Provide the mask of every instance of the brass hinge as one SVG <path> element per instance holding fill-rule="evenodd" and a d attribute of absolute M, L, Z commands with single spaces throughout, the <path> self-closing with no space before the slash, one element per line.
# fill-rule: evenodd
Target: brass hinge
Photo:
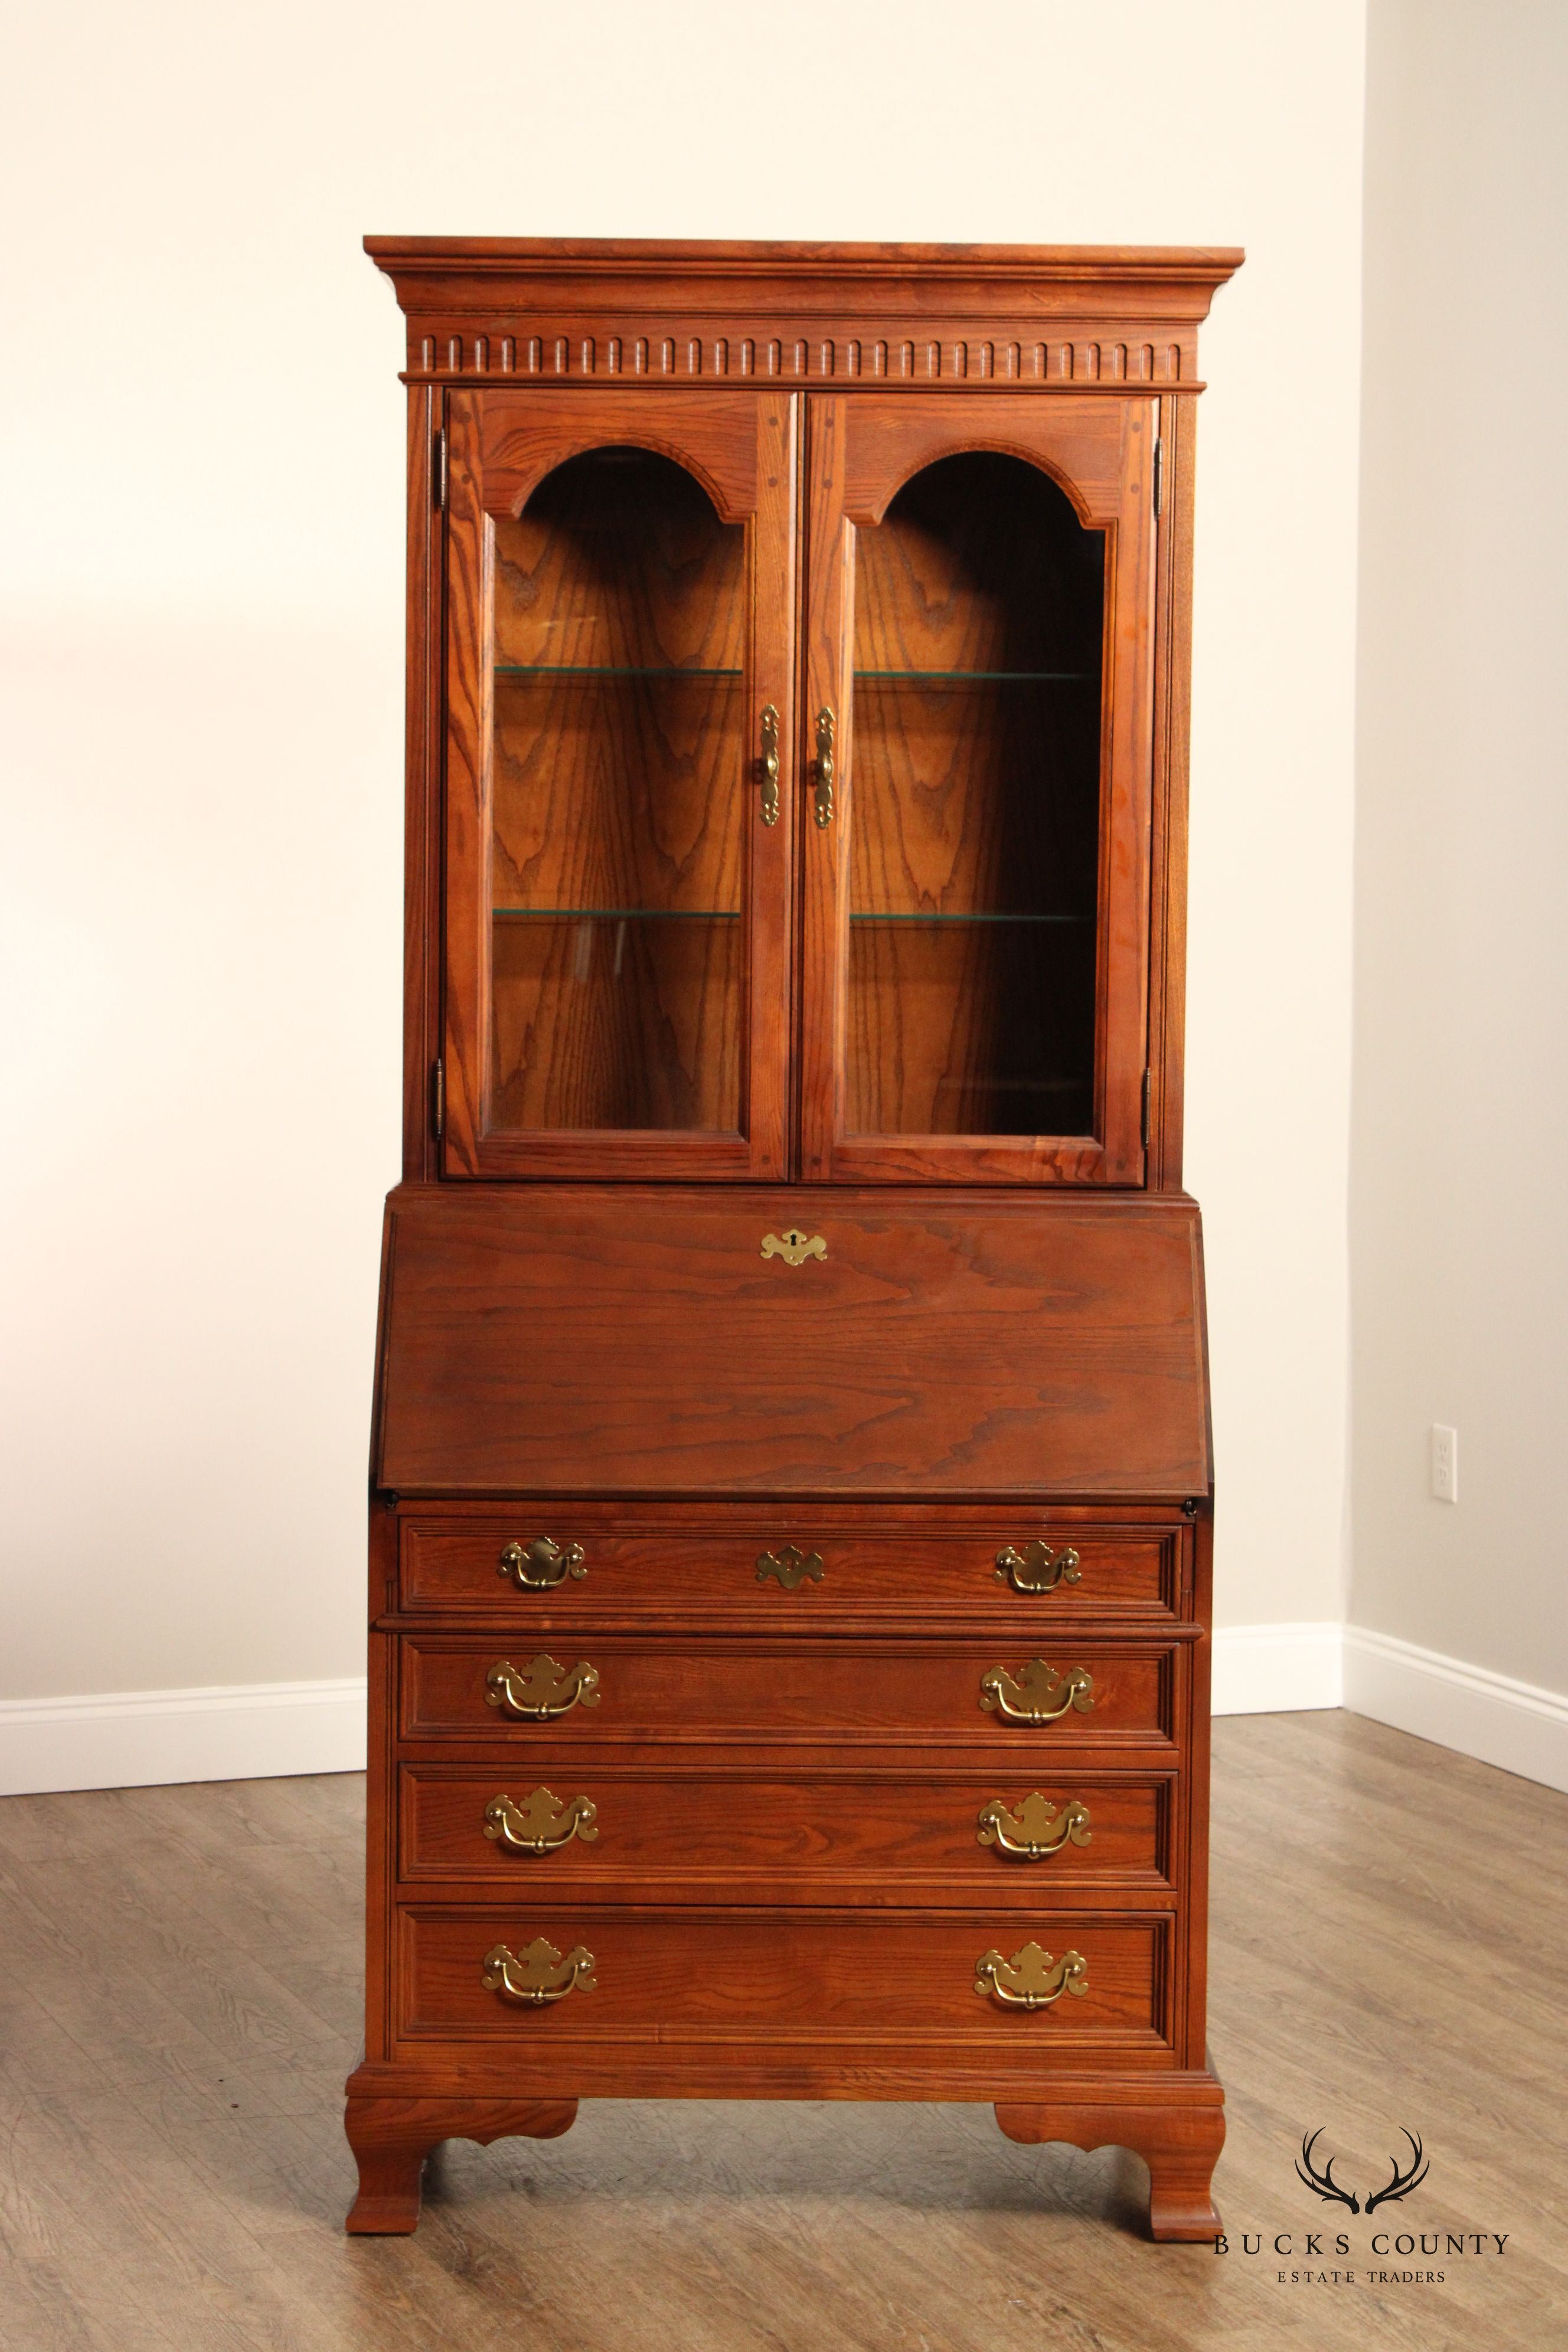
<path fill-rule="evenodd" d="M 1154 441 L 1152 457 L 1152 500 L 1153 513 L 1157 519 L 1161 514 L 1163 508 L 1163 438 L 1157 436 Z"/>
<path fill-rule="evenodd" d="M 432 483 L 433 503 L 437 509 L 445 509 L 447 504 L 447 435 L 444 429 L 437 429 L 433 437 L 432 458 Z"/>
<path fill-rule="evenodd" d="M 438 1058 L 432 1066 L 431 1080 L 432 1117 L 435 1138 L 440 1139 L 444 1131 L 445 1095 L 444 1079 L 444 1062 Z"/>
<path fill-rule="evenodd" d="M 1142 1075 L 1142 1090 L 1141 1139 L 1142 1148 L 1147 1150 L 1150 1139 L 1151 1098 L 1152 1093 L 1152 1073 L 1147 1067 Z"/>

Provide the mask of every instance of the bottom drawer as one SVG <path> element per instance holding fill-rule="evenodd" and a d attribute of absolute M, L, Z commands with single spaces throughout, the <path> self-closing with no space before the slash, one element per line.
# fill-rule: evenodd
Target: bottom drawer
<path fill-rule="evenodd" d="M 973 2044 L 1022 2039 L 1035 2055 L 1058 2045 L 1081 2058 L 1094 2045 L 1154 2051 L 1170 2042 L 1165 2009 L 1171 1918 L 1067 1913 L 879 1913 L 676 1908 L 631 1912 L 569 1904 L 511 1904 L 479 1907 L 415 1905 L 401 1910 L 400 2031 L 403 2035 L 495 2039 L 542 2049 L 575 2040 L 621 2045 L 763 2038 L 769 2041 Z"/>

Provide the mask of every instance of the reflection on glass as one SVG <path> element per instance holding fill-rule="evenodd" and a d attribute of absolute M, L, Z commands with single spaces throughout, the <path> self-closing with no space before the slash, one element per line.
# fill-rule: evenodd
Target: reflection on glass
<path fill-rule="evenodd" d="M 670 460 L 635 448 L 603 448 L 566 461 L 537 488 L 520 518 L 495 523 L 491 1121 L 499 1129 L 672 1129 L 734 1132 L 740 1126 L 743 967 L 741 916 L 745 724 L 743 530 L 722 524 L 696 480 Z"/>
<path fill-rule="evenodd" d="M 881 525 L 861 530 L 857 543 L 847 1129 L 859 1134 L 1082 1135 L 1092 1131 L 1104 533 L 1084 530 L 1065 493 L 1039 469 L 1011 457 L 974 452 L 942 460 L 916 476 L 893 499 Z"/>

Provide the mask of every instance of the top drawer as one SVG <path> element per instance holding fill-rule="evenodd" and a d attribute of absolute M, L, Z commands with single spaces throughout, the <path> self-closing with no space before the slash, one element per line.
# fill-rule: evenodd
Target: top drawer
<path fill-rule="evenodd" d="M 400 1533 L 400 1601 L 405 1611 L 497 1615 L 509 1622 L 548 1623 L 554 1613 L 583 1619 L 715 1618 L 798 1632 L 821 1620 L 858 1617 L 1030 1622 L 1105 1616 L 1167 1617 L 1181 1612 L 1184 1529 L 1180 1527 L 1089 1527 L 1024 1512 L 963 1528 L 865 1531 L 791 1510 L 741 1527 L 610 1527 L 580 1510 L 550 1507 L 488 1519 L 406 1518 Z"/>

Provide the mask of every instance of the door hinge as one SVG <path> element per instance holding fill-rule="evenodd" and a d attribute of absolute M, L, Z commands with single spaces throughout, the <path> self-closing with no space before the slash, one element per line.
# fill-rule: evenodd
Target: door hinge
<path fill-rule="evenodd" d="M 447 505 L 447 435 L 445 429 L 437 429 L 433 436 L 432 458 L 432 488 L 433 502 L 436 508 L 444 510 Z"/>
<path fill-rule="evenodd" d="M 1163 508 L 1163 446 L 1162 437 L 1156 436 L 1153 444 L 1152 461 L 1152 509 L 1156 519 L 1161 515 Z"/>
<path fill-rule="evenodd" d="M 1146 1067 L 1142 1076 L 1142 1088 L 1141 1139 L 1142 1148 L 1147 1150 L 1150 1139 L 1151 1098 L 1152 1093 L 1152 1072 Z"/>
<path fill-rule="evenodd" d="M 444 1062 L 438 1058 L 432 1066 L 431 1079 L 431 1102 L 433 1130 L 437 1139 L 440 1139 L 444 1132 L 445 1095 L 444 1076 Z"/>

